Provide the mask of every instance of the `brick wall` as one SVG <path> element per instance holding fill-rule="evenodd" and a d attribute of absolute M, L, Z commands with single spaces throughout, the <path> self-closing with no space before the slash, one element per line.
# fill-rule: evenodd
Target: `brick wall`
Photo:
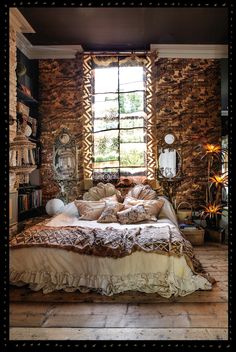
<path fill-rule="evenodd" d="M 156 64 L 156 89 L 157 133 L 157 139 L 161 139 L 166 130 L 171 130 L 177 135 L 182 152 L 182 168 L 184 179 L 178 188 L 177 197 L 177 203 L 184 200 L 191 202 L 193 206 L 201 205 L 205 199 L 206 165 L 205 159 L 201 161 L 201 157 L 195 148 L 204 143 L 219 143 L 221 138 L 221 116 L 220 67 L 219 60 L 187 59 L 163 59 L 158 60 Z"/>
<path fill-rule="evenodd" d="M 50 60 L 39 60 L 39 112 L 41 124 L 41 137 L 40 139 L 42 147 L 41 160 L 41 165 L 40 169 L 43 193 L 43 200 L 44 204 L 50 199 L 54 197 L 60 189 L 53 176 L 53 147 L 55 138 L 62 128 L 68 129 L 77 142 L 78 154 L 78 170 L 79 180 L 83 179 L 83 172 L 80 166 L 82 156 L 81 149 L 82 135 L 81 137 L 82 95 L 82 62 L 79 57 L 78 59 Z M 72 185 L 70 196 L 72 200 L 80 187 L 79 181 Z"/>
<path fill-rule="evenodd" d="M 220 121 L 220 68 L 218 60 L 183 59 L 159 59 L 156 64 L 156 97 L 157 139 L 161 138 L 167 129 L 171 129 L 178 137 L 182 151 L 184 180 L 178 189 L 177 202 L 188 199 L 194 206 L 204 201 L 205 194 L 206 166 L 205 161 L 201 162 L 197 153 L 194 149 L 197 145 L 204 143 L 216 143 L 220 141 L 221 130 Z M 80 181 L 83 179 L 81 137 L 82 97 L 82 57 L 76 59 L 58 60 L 40 60 L 39 64 L 40 104 L 42 156 L 41 174 L 44 202 L 55 196 L 59 189 L 58 185 L 53 179 L 53 171 L 52 167 L 53 157 L 53 146 L 55 137 L 63 127 L 68 129 L 77 141 L 78 153 L 78 170 L 79 180 L 70 196 L 72 200 L 74 194 L 80 187 Z"/>

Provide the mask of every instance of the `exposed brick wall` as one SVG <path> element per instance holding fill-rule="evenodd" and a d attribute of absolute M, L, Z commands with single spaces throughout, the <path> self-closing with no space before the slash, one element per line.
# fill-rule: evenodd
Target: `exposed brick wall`
<path fill-rule="evenodd" d="M 184 182 L 178 187 L 177 202 L 184 200 L 190 201 L 194 205 L 201 204 L 205 198 L 206 165 L 204 161 L 201 162 L 194 148 L 199 144 L 206 143 L 219 143 L 221 134 L 220 117 L 220 68 L 218 60 L 182 59 L 159 59 L 156 64 L 156 95 L 157 139 L 161 138 L 167 129 L 172 129 L 179 139 L 182 150 Z M 62 128 L 67 128 L 76 139 L 78 148 L 78 170 L 79 180 L 83 180 L 82 159 L 81 136 L 82 98 L 82 57 L 76 59 L 58 60 L 40 60 L 39 64 L 40 104 L 42 154 L 42 160 L 41 171 L 44 202 L 55 196 L 59 189 L 58 185 L 53 179 L 52 163 L 53 159 L 53 145 L 55 137 Z M 193 190 L 199 186 L 199 190 Z"/>
<path fill-rule="evenodd" d="M 201 157 L 194 148 L 204 143 L 219 143 L 221 136 L 221 127 L 220 68 L 219 60 L 187 59 L 163 59 L 158 60 L 156 64 L 157 72 L 156 86 L 157 122 L 157 139 L 160 139 L 167 129 L 172 130 L 177 135 L 182 151 L 182 168 L 184 180 L 178 188 L 177 197 L 177 204 L 181 201 L 189 201 L 194 207 L 203 203 L 205 198 L 206 164 L 205 158 L 202 162 Z"/>
<path fill-rule="evenodd" d="M 60 189 L 53 176 L 53 147 L 55 138 L 62 128 L 68 129 L 77 142 L 78 154 L 78 172 L 79 180 L 82 180 L 83 176 L 82 169 L 80 168 L 81 162 L 81 144 L 82 140 L 81 133 L 81 127 L 82 89 L 82 62 L 80 56 L 76 59 L 50 60 L 39 60 L 39 110 L 41 125 L 41 135 L 40 139 L 42 148 L 41 159 L 41 165 L 40 169 L 43 193 L 43 200 L 44 204 L 50 199 L 54 197 Z M 76 192 L 76 188 L 80 186 L 79 182 L 75 185 L 72 193 Z M 74 194 L 71 194 L 72 199 Z"/>

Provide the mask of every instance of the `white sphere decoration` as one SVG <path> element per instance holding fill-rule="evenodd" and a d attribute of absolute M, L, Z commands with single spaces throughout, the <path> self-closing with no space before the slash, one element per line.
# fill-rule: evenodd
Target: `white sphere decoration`
<path fill-rule="evenodd" d="M 46 205 L 46 211 L 48 215 L 55 215 L 63 212 L 65 206 L 64 205 L 63 201 L 60 199 L 56 199 L 56 198 L 48 201 Z"/>
<path fill-rule="evenodd" d="M 29 137 L 32 133 L 32 128 L 27 124 L 24 131 L 26 137 Z"/>

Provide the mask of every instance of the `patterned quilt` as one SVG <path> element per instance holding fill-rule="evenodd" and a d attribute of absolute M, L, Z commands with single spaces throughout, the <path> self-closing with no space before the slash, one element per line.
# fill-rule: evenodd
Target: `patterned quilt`
<path fill-rule="evenodd" d="M 90 228 L 78 226 L 62 226 L 58 227 L 46 226 L 44 221 L 18 234 L 11 239 L 9 244 L 11 249 L 15 249 L 25 247 L 49 247 L 72 251 L 82 254 L 106 257 L 120 258 L 131 254 L 136 251 L 142 251 L 150 253 L 159 253 L 164 255 L 185 256 L 187 263 L 194 272 L 203 276 L 213 284 L 215 280 L 208 275 L 203 269 L 200 262 L 195 257 L 191 243 L 183 237 L 177 227 L 167 226 L 157 227 L 148 225 L 144 228 L 139 227 L 118 229 L 109 226 L 104 229 L 96 228 Z"/>

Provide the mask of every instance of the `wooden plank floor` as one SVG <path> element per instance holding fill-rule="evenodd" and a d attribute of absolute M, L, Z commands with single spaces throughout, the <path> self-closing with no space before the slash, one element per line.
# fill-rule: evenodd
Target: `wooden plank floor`
<path fill-rule="evenodd" d="M 228 334 L 228 259 L 227 246 L 216 244 L 207 244 L 203 247 L 195 247 L 196 256 L 207 270 L 217 281 L 212 291 L 198 291 L 185 297 L 176 298 L 175 302 L 153 295 L 138 293 L 127 293 L 114 298 L 101 296 L 93 293 L 84 295 L 77 293 L 65 293 L 61 292 L 54 295 L 45 295 L 35 292 L 35 296 L 29 295 L 25 289 L 12 289 L 10 297 L 10 340 L 133 340 L 228 340 Z M 19 295 L 19 290 L 24 293 Z"/>

